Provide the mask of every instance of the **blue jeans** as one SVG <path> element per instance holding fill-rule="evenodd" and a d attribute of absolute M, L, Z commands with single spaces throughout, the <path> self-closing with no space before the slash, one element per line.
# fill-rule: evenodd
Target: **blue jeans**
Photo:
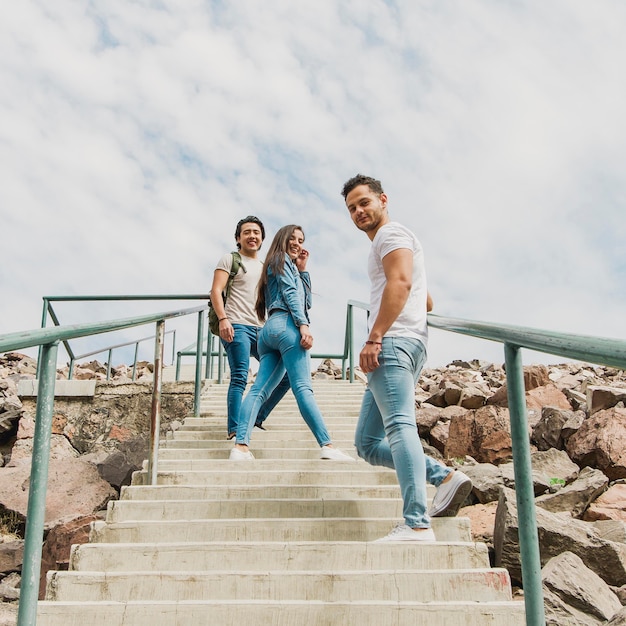
<path fill-rule="evenodd" d="M 250 359 L 251 355 L 259 361 L 257 342 L 260 329 L 254 326 L 238 324 L 233 324 L 234 338 L 232 342 L 222 341 L 228 359 L 231 377 L 227 397 L 227 433 L 236 432 L 240 418 L 242 401 L 248 378 Z M 289 381 L 286 375 L 259 411 L 258 420 L 263 421 L 283 397 L 289 388 Z"/>
<path fill-rule="evenodd" d="M 387 337 L 382 340 L 383 345 L 378 357 L 380 366 L 368 375 L 368 385 L 363 400 L 355 436 L 355 444 L 359 456 L 371 464 L 395 469 L 400 487 L 404 505 L 403 512 L 406 524 L 412 528 L 430 528 L 430 519 L 427 513 L 426 481 L 438 486 L 451 470 L 444 465 L 425 455 L 416 426 L 415 409 L 415 386 L 426 357 L 425 347 L 419 340 L 407 338 Z"/>
<path fill-rule="evenodd" d="M 255 382 L 244 399 L 241 410 L 241 419 L 237 430 L 236 443 L 248 445 L 259 409 L 280 383 L 287 371 L 290 384 L 301 414 L 320 446 L 331 443 L 322 415 L 314 398 L 311 381 L 310 356 L 308 351 L 300 346 L 300 331 L 295 325 L 289 313 L 280 311 L 272 314 L 259 334 L 258 347 L 260 358 L 260 365 Z"/>

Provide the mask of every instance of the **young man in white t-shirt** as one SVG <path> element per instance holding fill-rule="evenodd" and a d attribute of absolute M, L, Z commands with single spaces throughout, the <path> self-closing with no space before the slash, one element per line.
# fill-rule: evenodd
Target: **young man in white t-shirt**
<path fill-rule="evenodd" d="M 436 541 L 429 517 L 454 516 L 471 490 L 471 482 L 468 477 L 425 455 L 416 426 L 415 411 L 415 385 L 425 361 L 428 335 L 427 313 L 432 307 L 432 300 L 428 294 L 422 247 L 413 233 L 401 224 L 390 221 L 387 209 L 387 198 L 380 181 L 360 174 L 345 182 L 342 193 L 351 217 L 357 228 L 365 232 L 372 243 L 368 261 L 368 273 L 371 284 L 368 325 L 369 335 L 360 354 L 360 367 L 367 375 L 368 381 L 355 434 L 355 443 L 359 456 L 370 463 L 395 469 L 404 502 L 403 514 L 405 522 L 377 541 Z M 427 513 L 426 482 L 438 486 L 431 508 Z"/>
<path fill-rule="evenodd" d="M 211 301 L 219 320 L 219 335 L 227 355 L 231 375 L 227 398 L 227 438 L 232 439 L 236 434 L 242 400 L 248 377 L 250 357 L 258 359 L 257 340 L 262 324 L 255 311 L 257 288 L 264 263 L 257 257 L 266 233 L 260 219 L 254 216 L 247 216 L 238 222 L 235 233 L 236 244 L 242 260 L 242 265 L 233 280 L 225 306 L 222 294 L 226 287 L 232 265 L 232 253 L 226 253 L 220 259 L 215 269 L 211 292 Z M 280 384 L 262 406 L 254 424 L 264 430 L 263 422 L 272 410 L 289 389 L 289 381 L 286 374 Z"/>

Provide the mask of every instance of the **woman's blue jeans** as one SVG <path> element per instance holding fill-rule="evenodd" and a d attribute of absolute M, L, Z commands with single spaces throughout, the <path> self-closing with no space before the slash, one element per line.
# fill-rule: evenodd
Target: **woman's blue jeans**
<path fill-rule="evenodd" d="M 229 434 L 237 431 L 239 422 L 243 396 L 247 383 L 251 356 L 259 360 L 258 349 L 257 345 L 260 328 L 254 326 L 239 324 L 233 324 L 234 336 L 232 343 L 221 340 L 227 356 L 230 372 L 230 382 L 227 395 L 227 430 Z M 278 403 L 289 389 L 289 381 L 286 377 L 280 383 L 259 411 L 259 421 L 264 421 L 272 410 Z"/>
<path fill-rule="evenodd" d="M 430 519 L 427 513 L 426 482 L 437 485 L 452 471 L 444 465 L 425 455 L 416 426 L 415 409 L 415 386 L 426 357 L 425 347 L 419 340 L 407 338 L 387 337 L 382 340 L 383 345 L 379 355 L 379 367 L 368 375 L 368 385 L 363 400 L 355 436 L 355 443 L 359 456 L 371 464 L 396 469 L 404 505 L 403 512 L 406 524 L 412 528 L 430 528 Z"/>
<path fill-rule="evenodd" d="M 308 351 L 300 346 L 300 331 L 295 325 L 289 313 L 280 311 L 272 314 L 259 334 L 258 345 L 260 364 L 256 379 L 242 403 L 241 412 L 241 419 L 237 430 L 236 443 L 248 445 L 257 415 L 262 405 L 280 383 L 287 371 L 292 391 L 295 397 L 301 414 L 320 446 L 332 443 L 321 413 L 314 398 L 311 381 L 310 356 Z"/>

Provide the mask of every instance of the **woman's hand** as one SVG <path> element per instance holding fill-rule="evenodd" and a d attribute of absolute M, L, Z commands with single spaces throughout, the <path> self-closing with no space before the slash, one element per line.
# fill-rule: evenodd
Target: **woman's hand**
<path fill-rule="evenodd" d="M 311 349 L 313 342 L 313 338 L 310 333 L 308 325 L 301 325 L 299 329 L 301 337 L 300 344 L 303 348 L 307 350 Z"/>
<path fill-rule="evenodd" d="M 303 248 L 302 249 L 298 257 L 294 261 L 299 272 L 305 271 L 307 262 L 309 257 L 309 252 Z"/>

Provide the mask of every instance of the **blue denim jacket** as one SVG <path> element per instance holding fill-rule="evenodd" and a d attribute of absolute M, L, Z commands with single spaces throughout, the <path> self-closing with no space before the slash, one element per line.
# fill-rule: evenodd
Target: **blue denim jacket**
<path fill-rule="evenodd" d="M 289 256 L 285 253 L 284 273 L 279 275 L 274 275 L 270 267 L 268 270 L 268 281 L 265 292 L 268 314 L 277 309 L 290 313 L 294 322 L 297 327 L 310 323 L 308 312 L 312 302 L 310 277 L 308 272 L 299 272 L 297 268 Z"/>

